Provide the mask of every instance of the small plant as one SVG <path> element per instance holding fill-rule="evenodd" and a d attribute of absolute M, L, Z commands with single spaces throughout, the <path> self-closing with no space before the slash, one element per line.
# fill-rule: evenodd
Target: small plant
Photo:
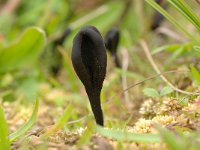
<path fill-rule="evenodd" d="M 105 45 L 107 49 L 111 54 L 114 62 L 116 66 L 116 67 L 121 68 L 121 67 L 117 53 L 117 49 L 119 42 L 119 36 L 120 38 L 119 30 L 116 28 L 111 28 L 107 33 L 105 37 Z"/>
<path fill-rule="evenodd" d="M 156 90 L 152 88 L 145 88 L 143 91 L 144 94 L 149 97 L 157 98 L 168 95 L 169 94 L 173 92 L 173 89 L 171 87 L 167 86 L 162 89 L 161 90 L 159 93 L 157 90 Z"/>
<path fill-rule="evenodd" d="M 101 107 L 100 99 L 100 95 L 102 87 L 106 72 L 107 61 L 107 57 L 105 48 L 102 37 L 101 36 L 99 32 L 95 27 L 91 26 L 87 26 L 83 28 L 82 28 L 78 34 L 75 37 L 73 41 L 72 56 L 72 61 L 74 69 L 76 73 L 84 85 L 86 90 L 87 95 L 88 95 L 92 110 L 96 120 L 96 123 L 102 126 L 103 126 L 104 122 L 103 121 L 103 115 Z"/>

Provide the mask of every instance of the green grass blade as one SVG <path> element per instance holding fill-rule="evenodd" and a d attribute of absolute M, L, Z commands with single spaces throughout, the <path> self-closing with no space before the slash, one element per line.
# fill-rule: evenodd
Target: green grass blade
<path fill-rule="evenodd" d="M 69 36 L 68 39 L 65 44 L 65 47 L 71 49 L 73 41 L 74 36 L 75 36 L 80 28 L 81 27 L 87 25 L 91 25 L 96 27 L 99 31 L 103 32 L 107 31 L 110 26 L 112 26 L 115 21 L 118 20 L 123 10 L 124 6 L 122 1 L 116 1 L 112 2 L 109 2 L 101 6 L 93 11 L 89 12 L 82 16 L 79 17 L 81 18 L 76 20 L 70 24 L 69 25 L 70 28 L 74 30 L 72 32 Z"/>
<path fill-rule="evenodd" d="M 106 129 L 99 126 L 96 126 L 96 132 L 103 136 L 111 138 L 115 140 L 126 141 L 138 142 L 149 143 L 161 142 L 161 139 L 159 135 L 155 134 L 145 134 L 131 133 L 124 131 L 117 130 L 111 129 Z"/>
<path fill-rule="evenodd" d="M 92 122 L 88 122 L 87 127 L 83 134 L 81 136 L 77 144 L 80 149 L 83 145 L 84 145 L 88 143 L 89 143 L 90 140 L 94 132 L 95 128 L 95 124 Z"/>
<path fill-rule="evenodd" d="M 168 0 L 176 9 L 190 21 L 198 30 L 200 33 L 200 21 L 198 17 L 192 10 L 187 3 L 186 4 L 184 0 Z"/>
<path fill-rule="evenodd" d="M 155 49 L 150 53 L 153 55 L 154 55 L 161 52 L 171 50 L 175 50 L 181 47 L 183 45 L 179 45 L 177 44 L 175 45 L 167 45 L 161 46 Z"/>
<path fill-rule="evenodd" d="M 69 105 L 64 111 L 63 115 L 62 115 L 56 123 L 56 124 L 51 127 L 51 128 L 46 131 L 46 133 L 44 133 L 43 138 L 47 138 L 51 135 L 55 133 L 66 125 L 66 123 L 69 119 L 70 118 L 72 113 L 73 113 L 73 109 L 72 105 Z"/>
<path fill-rule="evenodd" d="M 184 143 L 181 143 L 180 140 L 178 140 L 176 136 L 170 131 L 162 127 L 158 126 L 156 127 L 157 129 L 160 133 L 164 142 L 165 142 L 170 150 L 183 150 L 184 148 Z"/>
<path fill-rule="evenodd" d="M 197 84 L 200 85 L 200 72 L 193 66 L 191 66 L 191 71 L 192 75 L 194 78 Z"/>
<path fill-rule="evenodd" d="M 181 25 L 175 20 L 177 19 L 175 19 L 166 11 L 153 0 L 147 0 L 145 1 L 149 4 L 155 9 L 159 12 L 167 19 L 176 27 L 184 33 L 190 38 L 195 41 L 196 41 L 196 38 L 191 34 Z"/>
<path fill-rule="evenodd" d="M 23 135 L 32 127 L 36 120 L 37 116 L 38 109 L 39 105 L 39 101 L 37 98 L 36 100 L 33 112 L 30 118 L 27 123 L 26 123 L 15 132 L 9 135 L 9 138 L 11 142 L 14 141 Z"/>
<path fill-rule="evenodd" d="M 9 150 L 11 149 L 10 142 L 8 136 L 9 132 L 6 120 L 4 116 L 4 112 L 2 107 L 1 106 L 0 104 L 0 150 Z"/>
<path fill-rule="evenodd" d="M 119 68 L 115 69 L 115 72 L 119 74 L 120 76 L 124 75 L 130 78 L 138 80 L 144 80 L 145 78 L 145 77 L 141 75 L 134 72 L 129 71 L 125 71 L 121 69 L 117 69 Z"/>
<path fill-rule="evenodd" d="M 179 48 L 175 51 L 173 53 L 166 61 L 164 68 L 167 69 L 174 61 L 178 59 L 178 57 L 180 57 L 183 53 L 185 49 L 183 48 L 185 47 L 181 47 Z"/>

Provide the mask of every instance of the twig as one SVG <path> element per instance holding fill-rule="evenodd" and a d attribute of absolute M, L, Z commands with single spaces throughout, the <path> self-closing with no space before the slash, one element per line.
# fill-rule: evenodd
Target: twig
<path fill-rule="evenodd" d="M 105 103 L 107 104 L 109 103 L 112 102 L 113 99 L 118 96 L 129 90 L 134 87 L 143 83 L 149 80 L 151 80 L 160 76 L 164 74 L 176 73 L 183 72 L 188 72 L 186 71 L 181 71 L 171 70 L 173 71 L 168 71 L 164 72 L 154 75 L 151 76 L 145 79 L 134 84 L 130 86 L 126 89 L 125 89 L 120 93 L 115 95 L 109 99 L 110 100 Z"/>
<path fill-rule="evenodd" d="M 150 63 L 154 69 L 158 74 L 161 74 L 160 76 L 163 81 L 168 84 L 171 88 L 180 93 L 186 94 L 189 95 L 200 95 L 200 93 L 196 93 L 184 91 L 175 87 L 172 83 L 169 82 L 167 78 L 166 79 L 164 75 L 162 75 L 161 72 L 154 61 L 151 55 L 148 47 L 146 42 L 143 40 L 141 40 L 140 43 Z"/>
<path fill-rule="evenodd" d="M 122 49 L 121 53 L 122 51 L 122 59 L 123 57 L 122 62 L 122 68 L 125 73 L 127 71 L 129 62 L 127 50 L 126 49 Z M 125 104 L 127 108 L 130 108 L 130 103 L 128 91 L 126 91 L 125 93 L 124 91 Z M 127 89 L 128 85 L 127 84 L 127 78 L 125 74 L 123 72 L 122 79 L 122 83 L 123 89 Z"/>

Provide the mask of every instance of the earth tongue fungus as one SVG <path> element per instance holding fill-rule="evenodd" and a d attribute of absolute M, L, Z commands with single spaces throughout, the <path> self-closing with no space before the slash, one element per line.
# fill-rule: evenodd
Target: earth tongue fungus
<path fill-rule="evenodd" d="M 65 29 L 63 33 L 57 38 L 53 41 L 52 49 L 51 54 L 53 58 L 51 62 L 52 62 L 51 68 L 50 69 L 53 75 L 56 76 L 57 76 L 60 70 L 61 70 L 62 64 L 62 56 L 58 49 L 57 50 L 57 46 L 62 46 L 66 38 L 70 35 L 71 31 L 71 30 L 72 29 L 69 28 Z"/>
<path fill-rule="evenodd" d="M 82 28 L 78 34 L 75 37 L 73 41 L 72 56 L 72 61 L 74 69 L 76 73 L 82 82 L 85 87 L 87 95 L 88 95 L 91 107 L 97 124 L 103 126 L 104 123 L 103 118 L 103 112 L 102 114 L 100 95 L 102 87 L 106 72 L 107 60 L 106 52 L 103 40 L 99 32 L 95 27 L 91 26 L 87 26 L 83 28 Z"/>
<path fill-rule="evenodd" d="M 60 37 L 59 37 L 54 41 L 55 45 L 63 45 L 64 42 L 67 37 L 69 36 L 71 32 L 71 28 L 66 28 L 63 33 L 62 33 Z"/>
<path fill-rule="evenodd" d="M 156 13 L 154 14 L 152 19 L 151 30 L 153 31 L 157 29 L 159 26 L 160 28 L 160 26 L 164 20 L 165 19 L 163 15 L 158 12 L 154 12 Z M 157 5 L 158 4 L 166 10 L 167 8 L 166 0 L 156 0 Z"/>
<path fill-rule="evenodd" d="M 105 45 L 107 49 L 111 54 L 114 62 L 116 66 L 116 67 L 121 68 L 121 67 L 118 56 L 117 55 L 117 49 L 119 41 L 119 30 L 116 28 L 112 28 L 106 33 L 105 40 Z"/>

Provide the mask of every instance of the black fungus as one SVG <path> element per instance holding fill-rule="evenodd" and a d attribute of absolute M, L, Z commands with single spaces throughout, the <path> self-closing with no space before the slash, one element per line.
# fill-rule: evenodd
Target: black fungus
<path fill-rule="evenodd" d="M 59 37 L 53 41 L 52 50 L 52 58 L 53 56 L 52 64 L 50 68 L 51 71 L 54 76 L 58 76 L 57 75 L 59 72 L 62 66 L 62 56 L 58 50 L 57 47 L 57 46 L 61 45 L 59 46 L 63 45 L 63 44 L 66 39 L 70 34 L 71 33 L 71 29 L 70 28 L 66 28 L 68 29 L 65 29 L 63 33 L 62 33 L 60 37 Z"/>
<path fill-rule="evenodd" d="M 151 26 L 151 30 L 153 30 L 153 31 L 157 29 L 159 27 L 160 27 L 165 18 L 164 17 L 163 15 L 158 12 L 156 12 L 153 17 Z"/>
<path fill-rule="evenodd" d="M 114 62 L 116 66 L 116 67 L 121 68 L 121 65 L 117 54 L 117 50 L 119 42 L 119 36 L 120 38 L 119 30 L 116 28 L 112 28 L 106 33 L 105 40 L 105 45 L 107 49 L 111 54 Z"/>
<path fill-rule="evenodd" d="M 70 35 L 71 31 L 71 28 L 68 28 L 64 30 L 64 31 L 59 38 L 58 38 L 54 41 L 55 45 L 63 45 L 64 42 L 66 38 Z"/>
<path fill-rule="evenodd" d="M 100 95 L 103 84 L 104 79 L 106 74 L 107 60 L 106 52 L 103 40 L 99 32 L 95 27 L 91 26 L 87 26 L 83 28 L 82 28 L 75 37 L 73 41 L 72 56 L 72 63 L 75 71 L 78 76 L 82 82 L 86 90 L 87 95 L 88 95 L 91 107 L 97 124 L 103 126 L 104 122 L 103 121 L 103 113 L 101 108 L 101 104 Z"/>
<path fill-rule="evenodd" d="M 153 16 L 152 20 L 151 27 L 150 27 L 152 31 L 156 30 L 157 28 L 161 26 L 162 22 L 165 20 L 164 16 L 160 13 L 159 12 L 155 12 L 155 14 Z M 167 8 L 167 3 L 166 5 L 165 0 L 156 0 L 157 5 L 158 4 L 166 10 Z"/>

